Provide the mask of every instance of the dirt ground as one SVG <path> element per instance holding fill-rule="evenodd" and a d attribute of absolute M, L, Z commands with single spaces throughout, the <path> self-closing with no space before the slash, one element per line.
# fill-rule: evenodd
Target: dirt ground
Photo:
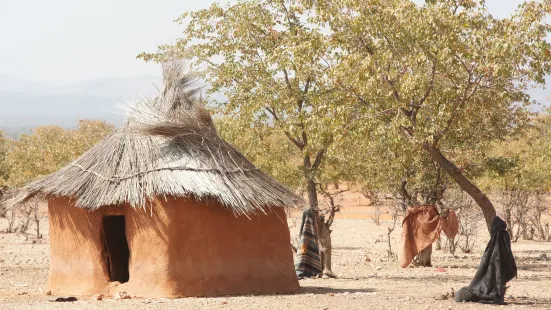
<path fill-rule="evenodd" d="M 107 295 L 103 301 L 92 301 L 89 296 L 78 296 L 79 300 L 73 303 L 56 303 L 51 301 L 55 296 L 46 296 L 45 289 L 49 260 L 49 251 L 47 219 L 43 220 L 44 240 L 30 239 L 26 241 L 24 235 L 0 233 L 0 309 L 133 309 L 328 309 L 483 309 L 491 307 L 477 304 L 459 304 L 450 299 L 442 299 L 447 293 L 467 285 L 473 276 L 489 236 L 482 223 L 476 247 L 472 253 L 466 254 L 457 249 L 455 256 L 443 251 L 434 251 L 432 268 L 400 268 L 397 262 L 387 259 L 388 246 L 386 236 L 388 221 L 383 221 L 379 227 L 370 219 L 371 209 L 350 202 L 335 219 L 333 235 L 333 271 L 338 275 L 338 279 L 309 279 L 300 281 L 301 293 L 294 295 L 203 298 L 161 299 L 155 300 L 134 298 L 126 300 L 116 300 Z M 511 281 L 507 296 L 510 308 L 528 308 L 551 309 L 551 259 L 544 258 L 542 253 L 551 258 L 551 243 L 531 241 L 521 241 L 512 245 L 519 269 L 518 278 Z M 398 226 L 391 236 L 392 249 L 399 255 L 401 230 Z M 290 222 L 292 236 L 297 236 L 299 220 L 291 218 Z M 6 228 L 6 219 L 0 219 L 0 232 Z M 295 212 L 293 217 L 298 217 L 299 212 Z"/>

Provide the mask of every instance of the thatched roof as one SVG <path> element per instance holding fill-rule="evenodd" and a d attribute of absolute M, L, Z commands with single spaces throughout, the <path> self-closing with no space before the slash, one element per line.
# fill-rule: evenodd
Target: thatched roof
<path fill-rule="evenodd" d="M 73 198 L 77 207 L 90 210 L 127 203 L 136 208 L 143 208 L 156 197 L 194 197 L 198 199 L 215 199 L 238 214 L 264 212 L 267 208 L 279 206 L 292 206 L 303 202 L 300 198 L 257 168 L 233 147 L 218 136 L 209 113 L 204 109 L 191 75 L 182 73 L 180 65 L 171 64 L 163 66 L 164 86 L 157 99 L 139 101 L 129 108 L 129 119 L 123 127 L 117 130 L 69 165 L 50 175 L 26 185 L 11 202 L 15 204 L 23 203 L 30 199 L 56 196 Z"/>

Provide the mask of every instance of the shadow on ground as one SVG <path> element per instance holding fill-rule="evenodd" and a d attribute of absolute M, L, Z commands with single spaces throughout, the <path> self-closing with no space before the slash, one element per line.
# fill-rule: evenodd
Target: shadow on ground
<path fill-rule="evenodd" d="M 532 298 L 524 297 L 517 297 L 512 300 L 507 298 L 506 303 L 507 301 L 508 305 L 517 306 L 550 306 L 551 304 L 551 299 L 547 298 L 541 299 Z"/>
<path fill-rule="evenodd" d="M 356 289 L 358 288 L 341 288 L 323 287 L 307 286 L 305 287 L 301 287 L 301 294 L 329 294 L 334 293 L 332 294 L 349 293 L 371 293 L 376 292 L 376 290 L 372 288 Z"/>

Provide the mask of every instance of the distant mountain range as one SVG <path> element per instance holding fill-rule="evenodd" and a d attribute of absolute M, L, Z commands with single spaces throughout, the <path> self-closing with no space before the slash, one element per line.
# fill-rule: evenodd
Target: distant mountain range
<path fill-rule="evenodd" d="M 12 137 L 16 137 L 22 133 L 26 133 L 38 126 L 55 124 L 65 127 L 74 127 L 79 119 L 88 119 L 103 120 L 116 125 L 120 125 L 124 119 L 122 105 L 131 100 L 142 97 L 155 97 L 162 84 L 162 77 L 150 75 L 127 77 L 118 77 L 102 78 L 65 85 L 55 85 L 33 82 L 7 75 L 0 75 L 0 129 Z M 540 89 L 530 90 L 531 97 L 542 104 L 537 110 L 549 106 L 549 90 Z M 215 97 L 220 101 L 226 100 L 221 94 Z M 551 85 L 551 79 L 548 79 L 548 86 Z"/>
<path fill-rule="evenodd" d="M 121 124 L 124 118 L 122 105 L 128 101 L 141 97 L 154 97 L 158 92 L 157 88 L 161 86 L 161 77 L 148 75 L 146 76 L 103 78 L 85 81 L 67 85 L 57 86 L 34 82 L 7 75 L 0 75 L 0 129 L 13 137 L 26 132 L 37 126 L 54 124 L 66 127 L 72 127 L 76 124 L 78 119 L 92 119 L 103 120 L 116 125 Z"/>
<path fill-rule="evenodd" d="M 113 77 L 93 79 L 65 85 L 58 86 L 45 83 L 33 82 L 12 76 L 0 74 L 0 92 L 12 92 L 32 94 L 49 94 L 64 95 L 68 94 L 73 95 L 88 96 L 111 97 L 119 98 L 122 97 L 131 97 L 152 95 L 158 92 L 156 87 L 160 87 L 162 80 L 160 76 L 149 75 L 126 77 Z"/>

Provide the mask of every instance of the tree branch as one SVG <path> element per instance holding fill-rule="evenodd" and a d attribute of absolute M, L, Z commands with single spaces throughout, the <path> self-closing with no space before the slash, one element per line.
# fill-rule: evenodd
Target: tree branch
<path fill-rule="evenodd" d="M 406 187 L 407 183 L 407 179 L 403 179 L 401 183 L 400 192 L 401 195 L 405 202 L 406 202 L 407 206 L 412 207 L 418 205 L 420 204 L 409 194 L 409 193 Z"/>
<path fill-rule="evenodd" d="M 329 211 L 328 210 L 329 215 L 328 219 L 327 219 L 324 224 L 328 227 L 332 227 L 331 226 L 334 221 L 334 220 L 336 213 L 340 211 L 340 207 L 339 205 L 335 205 L 334 198 L 335 197 L 345 192 L 349 191 L 349 189 L 340 190 L 334 193 L 330 193 L 324 190 L 322 184 L 320 183 L 316 183 L 319 187 L 321 194 L 325 197 L 329 199 L 330 206 Z"/>
<path fill-rule="evenodd" d="M 283 70 L 285 81 L 288 89 L 291 94 L 292 92 L 292 87 L 290 83 L 290 82 L 286 68 L 281 69 Z"/>
<path fill-rule="evenodd" d="M 366 106 L 370 106 L 369 102 L 362 97 L 353 90 L 349 88 L 346 87 L 341 81 L 337 81 L 338 84 L 346 91 L 350 93 L 357 98 L 359 102 Z"/>
<path fill-rule="evenodd" d="M 480 207 L 485 218 L 488 229 L 491 231 L 491 224 L 496 215 L 495 209 L 493 205 L 486 195 L 474 184 L 466 177 L 458 167 L 444 156 L 440 149 L 427 141 L 422 144 L 422 148 L 429 153 L 431 157 L 449 176 L 453 178 L 462 189 L 473 198 Z"/>
<path fill-rule="evenodd" d="M 472 75 L 470 73 L 469 77 L 461 98 L 457 104 L 454 107 L 449 119 L 446 122 L 446 127 L 438 133 L 433 136 L 433 144 L 437 145 L 440 139 L 442 139 L 445 135 L 450 129 L 452 127 L 453 123 L 459 114 L 460 108 L 465 105 L 466 102 L 475 94 L 479 87 L 479 85 L 485 75 L 481 75 L 473 82 L 471 82 Z M 473 84 L 475 86 L 469 94 L 469 90 Z"/>
<path fill-rule="evenodd" d="M 426 100 L 430 95 L 434 87 L 435 78 L 436 72 L 436 68 L 437 64 L 434 60 L 433 63 L 431 74 L 431 79 L 429 85 L 426 90 L 422 98 L 419 100 L 417 105 L 413 105 L 412 108 L 412 113 L 411 118 L 414 125 L 416 124 L 416 117 L 420 109 Z"/>
<path fill-rule="evenodd" d="M 284 131 L 284 133 L 287 137 L 290 140 L 301 150 L 303 150 L 306 144 L 305 142 L 301 141 L 298 139 L 292 137 L 289 131 Z M 269 108 L 269 107 L 265 107 L 266 110 L 273 116 L 276 121 L 281 121 L 275 112 L 276 111 Z"/>
<path fill-rule="evenodd" d="M 311 81 L 311 77 L 308 77 L 306 82 L 304 90 L 302 93 L 302 94 L 298 100 L 298 111 L 301 112 L 303 107 L 304 101 L 305 103 L 305 98 L 309 90 L 310 83 Z"/>
<path fill-rule="evenodd" d="M 314 163 L 312 167 L 314 169 L 318 169 L 320 165 L 324 155 L 325 155 L 326 149 L 323 149 L 318 152 L 314 161 Z"/>

